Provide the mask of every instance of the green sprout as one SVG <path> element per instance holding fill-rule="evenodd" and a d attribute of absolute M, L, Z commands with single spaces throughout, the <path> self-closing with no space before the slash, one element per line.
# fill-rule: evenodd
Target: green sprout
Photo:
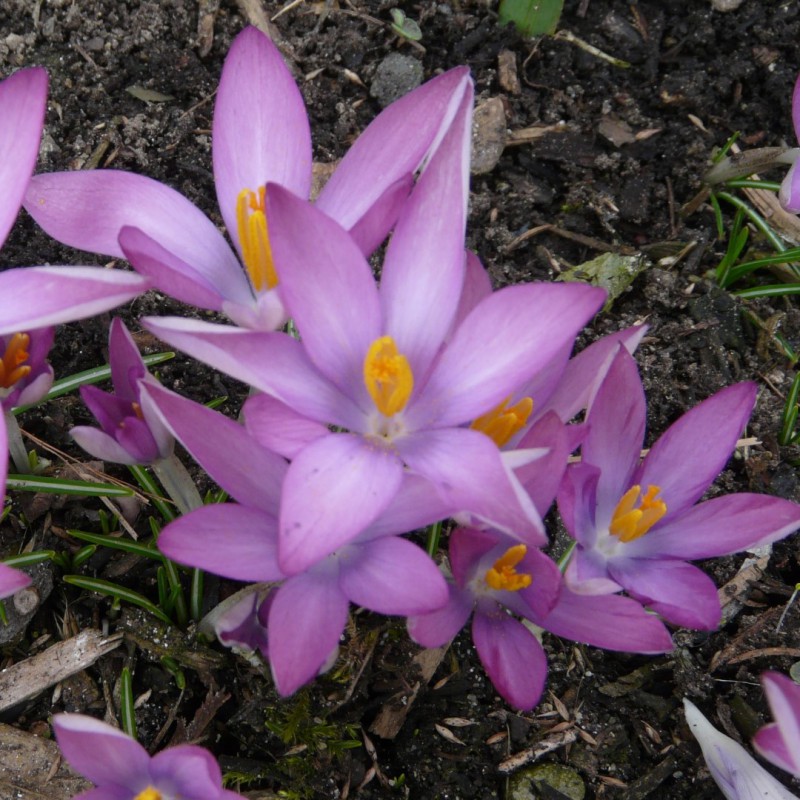
<path fill-rule="evenodd" d="M 499 8 L 499 19 L 501 24 L 513 23 L 521 34 L 528 37 L 553 34 L 559 21 L 564 5 L 564 0 L 501 0 Z"/>
<path fill-rule="evenodd" d="M 410 41 L 417 42 L 422 39 L 422 33 L 420 27 L 416 21 L 407 17 L 405 13 L 399 8 L 391 8 L 390 13 L 392 18 L 391 29 L 399 36 Z"/>

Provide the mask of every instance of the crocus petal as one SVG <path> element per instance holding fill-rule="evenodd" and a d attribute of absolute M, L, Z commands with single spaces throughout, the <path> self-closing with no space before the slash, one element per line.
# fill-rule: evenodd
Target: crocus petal
<path fill-rule="evenodd" d="M 124 426 L 116 432 L 116 436 L 118 443 L 135 458 L 137 463 L 147 464 L 171 454 L 172 450 L 171 442 L 165 452 L 160 452 L 157 444 L 146 421 L 132 416 L 124 420 Z"/>
<path fill-rule="evenodd" d="M 574 284 L 531 284 L 507 287 L 490 295 L 469 314 L 442 353 L 426 386 L 406 412 L 409 424 L 417 428 L 461 424 L 485 413 L 510 395 L 563 348 L 565 342 L 571 341 L 603 302 L 606 292 L 589 286 Z"/>
<path fill-rule="evenodd" d="M 698 568 L 681 561 L 653 559 L 615 558 L 608 561 L 608 569 L 611 577 L 626 589 L 629 594 L 658 613 L 669 622 L 683 627 L 706 630 L 716 629 L 719 625 L 721 610 L 716 587 L 711 578 Z"/>
<path fill-rule="evenodd" d="M 147 290 L 149 285 L 146 279 L 133 273 L 92 267 L 29 267 L 6 270 L 0 274 L 0 335 L 65 323 L 97 315 L 127 302 Z"/>
<path fill-rule="evenodd" d="M 636 600 L 613 594 L 600 596 L 578 595 L 564 587 L 554 608 L 544 619 L 538 621 L 540 626 L 560 637 L 615 651 L 651 654 L 670 652 L 674 646 L 668 630 L 657 617 L 649 613 Z"/>
<path fill-rule="evenodd" d="M 471 90 L 464 99 L 452 124 L 404 207 L 388 247 L 381 272 L 380 294 L 386 332 L 390 334 L 409 362 L 415 376 L 425 376 L 451 325 L 461 294 L 465 268 L 464 240 L 468 191 L 472 109 Z"/>
<path fill-rule="evenodd" d="M 583 595 L 605 595 L 622 591 L 623 587 L 609 577 L 607 558 L 596 549 L 588 548 L 578 545 L 571 557 L 564 575 L 566 585 L 575 593 Z"/>
<path fill-rule="evenodd" d="M 632 557 L 669 557 L 690 560 L 712 558 L 766 545 L 784 538 L 800 527 L 800 506 L 790 501 L 765 495 L 740 493 L 714 498 L 696 505 L 680 516 L 654 528 L 645 535 L 629 543 L 625 548 L 626 554 Z"/>
<path fill-rule="evenodd" d="M 213 621 L 213 628 L 220 642 L 228 647 L 236 647 L 253 651 L 261 651 L 265 656 L 268 652 L 268 637 L 266 628 L 260 617 L 260 607 L 266 590 L 263 589 L 264 584 L 255 584 L 247 587 L 224 601 L 211 612 L 214 616 Z M 237 598 L 239 599 L 230 606 L 229 602 Z"/>
<path fill-rule="evenodd" d="M 747 382 L 727 387 L 701 403 L 679 418 L 655 443 L 634 477 L 634 482 L 642 486 L 655 485 L 659 487 L 669 515 L 679 513 L 697 501 L 721 471 L 730 457 L 752 411 L 757 392 L 757 385 Z"/>
<path fill-rule="evenodd" d="M 43 371 L 32 380 L 28 377 L 28 382 L 22 386 L 18 385 L 2 403 L 4 409 L 19 406 L 33 405 L 42 400 L 52 387 L 54 379 L 54 373 L 50 364 L 43 365 Z M 29 360 L 33 362 L 33 357 Z"/>
<path fill-rule="evenodd" d="M 409 634 L 413 640 L 424 647 L 430 648 L 443 646 L 453 639 L 464 626 L 468 620 L 473 610 L 474 600 L 472 593 L 449 583 L 448 587 L 449 597 L 447 603 L 439 610 L 430 613 L 408 617 L 408 628 Z"/>
<path fill-rule="evenodd" d="M 596 525 L 601 528 L 608 527 L 617 504 L 631 485 L 631 478 L 639 462 L 644 436 L 646 416 L 646 400 L 635 361 L 625 348 L 620 347 L 597 394 L 587 421 L 588 433 L 582 444 L 582 457 L 585 462 L 598 467 L 600 471 L 596 493 Z"/>
<path fill-rule="evenodd" d="M 309 419 L 274 398 L 262 393 L 249 398 L 243 407 L 243 416 L 248 432 L 264 447 L 290 459 L 294 458 L 302 448 L 311 442 L 329 433 L 327 426 Z"/>
<path fill-rule="evenodd" d="M 158 752 L 150 761 L 150 775 L 154 785 L 161 792 L 169 796 L 189 798 L 193 800 L 218 800 L 222 789 L 222 779 L 219 765 L 212 755 L 205 749 L 194 745 L 180 745 Z"/>
<path fill-rule="evenodd" d="M 119 241 L 125 257 L 138 273 L 148 278 L 152 287 L 179 301 L 201 308 L 217 311 L 222 311 L 224 293 L 227 288 L 234 287 L 239 283 L 232 273 L 226 276 L 224 287 L 215 287 L 207 277 L 190 265 L 167 250 L 138 228 L 126 226 L 120 230 Z M 242 291 L 236 293 L 242 298 Z"/>
<path fill-rule="evenodd" d="M 452 331 L 456 330 L 473 309 L 483 300 L 491 294 L 492 290 L 491 280 L 487 271 L 476 254 L 467 249 L 466 255 L 464 279 L 457 309 L 452 322 Z"/>
<path fill-rule="evenodd" d="M 692 702 L 684 698 L 684 706 L 687 723 L 701 747 L 705 761 L 712 776 L 727 800 L 797 800 L 796 796 L 791 793 L 751 757 L 744 748 L 732 739 L 714 728 Z"/>
<path fill-rule="evenodd" d="M 478 612 L 473 616 L 472 637 L 481 662 L 497 691 L 510 705 L 521 710 L 531 710 L 538 702 L 543 691 L 547 673 L 547 660 L 539 641 L 518 621 L 499 610 L 492 616 Z"/>
<path fill-rule="evenodd" d="M 78 714 L 58 714 L 53 719 L 53 728 L 62 753 L 72 768 L 94 783 L 100 785 L 123 786 L 135 793 L 147 787 L 150 757 L 142 746 L 121 731 L 94 718 Z"/>
<path fill-rule="evenodd" d="M 446 604 L 448 595 L 446 583 L 438 567 L 422 549 L 408 541 L 394 536 L 389 536 L 351 547 L 340 560 L 340 587 L 349 600 L 355 604 L 382 614 L 403 615 L 422 614 L 437 610 Z"/>
<path fill-rule="evenodd" d="M 354 406 L 350 400 L 320 374 L 309 360 L 301 343 L 284 334 L 247 331 L 235 327 L 219 325 L 189 319 L 149 317 L 141 320 L 143 326 L 167 343 L 231 376 L 273 396 L 298 412 L 319 422 L 333 424 L 352 430 L 358 430 L 363 423 L 363 413 Z"/>
<path fill-rule="evenodd" d="M 0 82 L 0 190 L 0 247 L 3 244 L 16 218 L 38 156 L 46 106 L 48 80 L 46 71 L 40 66 L 19 71 Z"/>
<path fill-rule="evenodd" d="M 31 578 L 23 572 L 0 563 L 0 599 L 9 597 L 21 589 L 27 587 L 31 582 Z"/>
<path fill-rule="evenodd" d="M 453 428 L 428 431 L 398 439 L 395 444 L 408 467 L 434 484 L 446 502 L 490 526 L 506 533 L 528 544 L 539 546 L 546 544 L 546 538 L 540 518 L 533 504 L 513 473 L 505 464 L 495 443 L 484 434 L 467 429 Z"/>
<path fill-rule="evenodd" d="M 778 196 L 781 206 L 787 211 L 791 213 L 800 213 L 800 170 L 796 161 L 790 168 L 784 177 L 781 183 Z"/>
<path fill-rule="evenodd" d="M 546 616 L 555 607 L 562 585 L 562 576 L 558 566 L 551 558 L 536 548 L 528 548 L 527 552 L 516 567 L 517 573 L 530 575 L 532 579 L 530 586 L 515 592 L 494 595 L 503 603 L 521 616 L 537 620 Z M 505 541 L 502 547 L 511 546 L 517 542 Z"/>
<path fill-rule="evenodd" d="M 246 188 L 254 192 L 268 183 L 279 184 L 306 198 L 311 187 L 311 140 L 308 119 L 302 97 L 280 53 L 271 40 L 255 27 L 248 27 L 234 39 L 224 62 L 214 109 L 212 137 L 213 166 L 218 203 L 231 238 L 238 242 L 236 209 L 238 194 Z"/>
<path fill-rule="evenodd" d="M 479 530 L 474 528 L 460 527 L 450 533 L 448 552 L 451 569 L 457 585 L 463 588 L 471 577 L 477 563 L 493 549 L 497 546 L 500 535 L 494 531 Z"/>
<path fill-rule="evenodd" d="M 414 184 L 414 176 L 410 174 L 404 176 L 388 187 L 372 206 L 348 232 L 353 240 L 365 256 L 372 254 L 384 240 L 391 229 L 395 224 Z"/>
<path fill-rule="evenodd" d="M 339 588 L 335 574 L 328 577 L 311 574 L 302 574 L 290 579 L 279 588 L 270 608 L 268 627 L 270 642 L 270 662 L 277 690 L 283 696 L 291 694 L 318 674 L 336 648 L 347 621 L 349 602 Z"/>
<path fill-rule="evenodd" d="M 104 169 L 36 175 L 31 181 L 25 200 L 25 208 L 48 234 L 62 243 L 87 251 L 123 258 L 124 254 L 118 240 L 121 229 L 126 226 L 138 228 L 167 251 L 205 276 L 211 284 L 218 287 L 229 283 L 229 297 L 248 294 L 249 288 L 238 259 L 214 224 L 184 196 L 162 183 L 134 173 Z"/>
<path fill-rule="evenodd" d="M 404 471 L 401 462 L 391 450 L 352 434 L 330 434 L 313 442 L 301 451 L 291 463 L 285 479 L 280 515 L 280 557 L 282 569 L 290 575 L 304 570 L 355 538 L 387 507 L 400 487 Z"/>
<path fill-rule="evenodd" d="M 216 483 L 242 504 L 254 507 L 276 516 L 287 465 L 282 457 L 258 445 L 244 427 L 220 413 L 173 393 L 161 386 L 153 384 L 142 387 L 143 408 L 147 408 L 147 398 L 151 401 L 167 427 Z"/>
<path fill-rule="evenodd" d="M 159 549 L 171 559 L 186 565 L 203 569 L 221 576 L 243 581 L 272 581 L 281 579 L 284 575 L 277 564 L 277 523 L 273 517 L 257 509 L 226 503 L 206 506 L 179 517 L 163 529 L 158 540 Z"/>
<path fill-rule="evenodd" d="M 138 381 L 145 376 L 147 371 L 139 351 L 130 333 L 121 318 L 115 317 L 112 321 L 109 333 L 109 361 L 114 391 L 116 396 L 130 403 L 139 400 Z"/>
<path fill-rule="evenodd" d="M 595 521 L 597 486 L 600 476 L 600 469 L 582 461 L 568 466 L 557 492 L 558 509 L 565 526 L 571 536 L 588 550 L 593 548 L 597 541 L 598 533 Z"/>
<path fill-rule="evenodd" d="M 86 452 L 95 458 L 106 462 L 130 465 L 142 463 L 136 455 L 129 452 L 115 439 L 100 429 L 89 426 L 77 426 L 70 429 L 70 435 L 77 444 Z"/>
<path fill-rule="evenodd" d="M 571 420 L 576 414 L 592 405 L 594 398 L 608 371 L 620 345 L 624 346 L 632 355 L 635 351 L 648 329 L 648 325 L 637 325 L 600 338 L 569 360 L 552 392 L 546 396 L 534 393 L 533 397 L 542 398 L 533 411 L 537 415 L 542 415 L 551 410 L 555 411 L 564 422 Z"/>
<path fill-rule="evenodd" d="M 347 229 L 352 229 L 384 193 L 387 187 L 404 177 L 417 171 L 425 158 L 441 141 L 466 93 L 472 90 L 468 68 L 459 67 L 433 79 L 389 106 L 373 120 L 350 148 L 317 200 L 317 206 Z"/>
<path fill-rule="evenodd" d="M 276 186 L 269 186 L 267 201 L 272 251 L 280 277 L 283 302 L 294 319 L 309 357 L 319 370 L 344 393 L 366 408 L 371 406 L 363 378 L 364 360 L 373 341 L 387 332 L 382 326 L 378 294 L 371 268 L 350 236 L 335 222 L 309 203 Z"/>
<path fill-rule="evenodd" d="M 118 786 L 112 787 L 106 786 L 104 787 L 99 787 L 82 792 L 74 797 L 73 800 L 130 800 L 131 794 L 131 790 L 125 787 Z"/>
<path fill-rule="evenodd" d="M 774 720 L 774 722 L 759 730 L 753 740 L 753 745 L 759 753 L 773 763 L 800 778 L 800 686 L 792 680 L 781 674 L 769 671 L 762 674 L 761 679 Z"/>

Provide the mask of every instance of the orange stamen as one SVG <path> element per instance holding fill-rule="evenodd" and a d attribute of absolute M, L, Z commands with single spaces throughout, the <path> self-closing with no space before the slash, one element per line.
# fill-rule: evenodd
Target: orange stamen
<path fill-rule="evenodd" d="M 390 417 L 402 410 L 407 403 L 413 390 L 413 373 L 406 357 L 399 352 L 395 343 L 391 336 L 378 337 L 371 345 L 364 360 L 364 379 L 366 387 L 376 406 L 383 415 Z"/>
<path fill-rule="evenodd" d="M 486 573 L 485 580 L 488 586 L 494 590 L 517 591 L 528 587 L 532 582 L 532 576 L 526 573 L 518 573 L 515 568 L 526 555 L 527 547 L 521 543 L 509 548 L 494 564 Z"/>
<path fill-rule="evenodd" d="M 10 339 L 0 362 L 0 388 L 9 389 L 31 372 L 31 367 L 25 363 L 29 358 L 28 348 L 30 341 L 30 336 L 26 333 L 15 333 Z"/>
<path fill-rule="evenodd" d="M 266 291 L 275 287 L 279 283 L 272 256 L 265 210 L 265 187 L 259 187 L 257 193 L 244 188 L 237 197 L 236 211 L 238 236 L 242 252 L 242 257 L 253 287 L 256 292 Z"/>
<path fill-rule="evenodd" d="M 483 433 L 493 440 L 499 447 L 503 447 L 526 423 L 533 409 L 533 400 L 529 397 L 525 397 L 513 406 L 507 407 L 512 397 L 508 396 L 498 405 L 487 413 L 476 418 L 472 423 L 470 427 Z"/>
<path fill-rule="evenodd" d="M 618 537 L 621 542 L 630 542 L 647 533 L 653 525 L 661 519 L 667 512 L 667 506 L 658 496 L 661 490 L 659 486 L 649 485 L 637 508 L 636 503 L 641 493 L 641 486 L 635 485 L 626 492 L 616 506 L 609 529 L 610 534 Z"/>

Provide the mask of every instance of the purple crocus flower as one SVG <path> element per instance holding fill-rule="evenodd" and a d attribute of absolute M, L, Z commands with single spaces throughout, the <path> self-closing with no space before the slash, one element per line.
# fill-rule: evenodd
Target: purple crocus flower
<path fill-rule="evenodd" d="M 760 754 L 774 764 L 791 773 L 796 777 L 800 777 L 800 686 L 789 678 L 776 672 L 766 672 L 761 675 L 761 679 L 773 717 L 774 721 L 759 730 L 753 740 L 753 745 Z"/>
<path fill-rule="evenodd" d="M 450 506 L 536 545 L 546 541 L 540 520 L 491 438 L 464 427 L 511 395 L 568 343 L 603 302 L 604 292 L 589 286 L 548 284 L 509 287 L 481 300 L 452 332 L 464 278 L 464 254 L 471 106 L 465 102 L 403 209 L 385 257 L 378 289 L 371 269 L 355 242 L 340 226 L 316 208 L 277 186 L 268 191 L 269 218 L 274 222 L 273 251 L 283 268 L 282 295 L 301 335 L 300 342 L 280 333 L 255 333 L 187 320 L 149 318 L 143 323 L 160 338 L 264 392 L 276 401 L 260 424 L 276 431 L 305 417 L 309 439 L 296 451 L 283 486 L 280 518 L 280 564 L 287 575 L 301 572 L 352 540 L 386 509 L 409 471 L 431 483 Z"/>
<path fill-rule="evenodd" d="M 716 729 L 690 700 L 684 698 L 686 720 L 691 730 L 701 747 L 703 755 L 712 777 L 727 800 L 798 800 L 797 796 L 793 794 L 762 767 L 740 744 Z"/>
<path fill-rule="evenodd" d="M 796 148 L 785 155 L 794 159 L 791 167 L 783 179 L 779 192 L 779 200 L 784 209 L 792 213 L 800 213 L 800 171 L 797 160 L 800 155 L 800 149 Z M 792 99 L 792 117 L 795 136 L 800 142 L 800 76 L 798 76 L 794 87 Z"/>
<path fill-rule="evenodd" d="M 159 536 L 159 548 L 171 559 L 237 580 L 267 582 L 284 581 L 270 597 L 266 619 L 269 658 L 277 689 L 288 695 L 319 673 L 337 647 L 346 622 L 350 602 L 384 614 L 410 615 L 432 610 L 443 605 L 448 595 L 441 572 L 421 548 L 395 535 L 443 518 L 449 511 L 423 481 L 408 475 L 398 490 L 395 502 L 361 534 L 312 566 L 287 578 L 277 559 L 280 488 L 286 476 L 285 460 L 257 444 L 243 426 L 216 412 L 178 396 L 159 386 L 146 386 L 143 392 L 143 406 L 150 404 L 159 411 L 170 430 L 215 481 L 233 497 L 239 504 L 210 505 L 196 510 L 170 523 Z M 238 629 L 247 621 L 237 617 Z M 258 613 L 251 601 L 250 613 Z"/>
<path fill-rule="evenodd" d="M 58 714 L 53 719 L 53 727 L 60 749 L 72 768 L 97 785 L 96 788 L 80 793 L 74 800 L 192 800 L 242 800 L 242 795 L 223 788 L 221 771 L 215 758 L 204 748 L 193 745 L 181 745 L 164 750 L 152 757 L 139 743 L 118 729 L 91 717 L 78 714 Z"/>
<path fill-rule="evenodd" d="M 100 423 L 101 429 L 80 425 L 70 430 L 72 438 L 93 457 L 106 461 L 124 464 L 148 464 L 169 456 L 173 449 L 173 440 L 158 416 L 141 407 L 141 385 L 155 380 L 148 371 L 130 334 L 121 319 L 115 318 L 111 324 L 109 342 L 109 359 L 115 394 L 109 394 L 93 386 L 81 386 L 81 398 Z"/>
<path fill-rule="evenodd" d="M 86 250 L 129 259 L 135 269 L 151 278 L 155 287 L 184 302 L 225 313 L 236 324 L 250 329 L 276 330 L 287 318 L 277 287 L 279 278 L 271 250 L 275 222 L 267 223 L 266 184 L 275 183 L 308 198 L 312 173 L 311 134 L 302 98 L 275 44 L 255 28 L 248 28 L 236 37 L 226 58 L 217 95 L 213 126 L 213 167 L 219 206 L 239 258 L 210 219 L 177 191 L 146 177 L 120 171 L 106 170 L 45 174 L 35 177 L 26 198 L 26 208 L 46 231 L 63 243 Z M 318 207 L 350 231 L 365 253 L 369 253 L 387 236 L 413 183 L 415 173 L 439 144 L 464 94 L 472 90 L 467 69 L 458 67 L 430 81 L 384 110 L 355 142 L 317 199 Z"/>
<path fill-rule="evenodd" d="M 569 466 L 557 500 L 564 523 L 578 543 L 566 572 L 567 582 L 576 593 L 591 594 L 625 591 L 676 625 L 712 630 L 719 623 L 720 607 L 715 584 L 705 573 L 685 561 L 729 554 L 778 540 L 800 527 L 800 506 L 771 496 L 745 493 L 727 495 L 696 504 L 726 464 L 747 421 L 755 401 L 756 385 L 744 382 L 722 390 L 681 417 L 660 438 L 640 464 L 645 425 L 646 404 L 636 364 L 628 352 L 620 349 L 589 411 L 581 463 Z"/>

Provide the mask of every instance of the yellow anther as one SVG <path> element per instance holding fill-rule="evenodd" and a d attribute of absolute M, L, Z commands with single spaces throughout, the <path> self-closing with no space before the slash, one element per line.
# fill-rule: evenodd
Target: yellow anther
<path fill-rule="evenodd" d="M 667 506 L 658 496 L 661 490 L 659 486 L 649 485 L 637 508 L 636 504 L 641 492 L 641 486 L 635 485 L 626 492 L 616 506 L 609 529 L 611 534 L 618 537 L 621 542 L 630 542 L 647 533 L 653 525 L 661 519 L 667 512 Z"/>
<path fill-rule="evenodd" d="M 485 580 L 488 586 L 494 590 L 517 591 L 528 587 L 532 582 L 532 576 L 526 573 L 518 573 L 515 568 L 526 555 L 527 547 L 521 543 L 509 548 L 494 564 L 486 573 Z"/>
<path fill-rule="evenodd" d="M 405 356 L 399 352 L 395 343 L 391 336 L 384 336 L 377 339 L 371 344 L 364 361 L 364 379 L 366 387 L 376 406 L 383 415 L 390 417 L 403 409 L 406 405 L 413 390 L 414 383 L 412 370 Z"/>
<path fill-rule="evenodd" d="M 31 372 L 31 367 L 25 364 L 29 357 L 28 348 L 30 341 L 30 336 L 25 333 L 16 333 L 10 339 L 0 362 L 0 388 L 9 389 Z"/>
<path fill-rule="evenodd" d="M 245 188 L 238 194 L 236 210 L 237 227 L 243 260 L 253 287 L 257 293 L 273 288 L 279 283 L 272 256 L 265 211 L 265 187 L 260 187 L 257 193 Z"/>
<path fill-rule="evenodd" d="M 478 417 L 473 421 L 470 427 L 483 433 L 493 440 L 499 447 L 503 447 L 527 422 L 533 408 L 533 400 L 529 397 L 525 397 L 513 406 L 508 407 L 511 395 L 503 400 L 500 404 L 485 414 Z"/>
<path fill-rule="evenodd" d="M 151 786 L 150 785 L 134 797 L 133 800 L 163 800 L 163 795 L 158 790 Z"/>

